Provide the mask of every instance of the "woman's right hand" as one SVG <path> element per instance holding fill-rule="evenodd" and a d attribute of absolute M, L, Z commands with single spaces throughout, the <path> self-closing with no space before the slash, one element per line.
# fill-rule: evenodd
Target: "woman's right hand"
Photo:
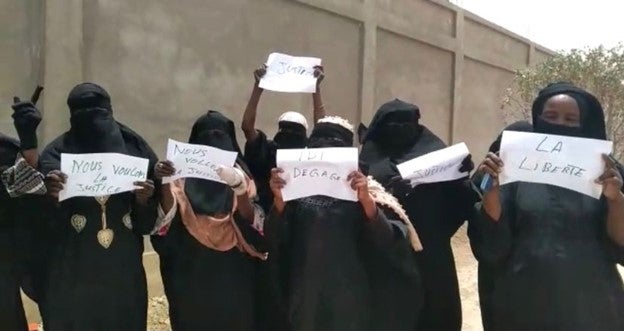
<path fill-rule="evenodd" d="M 267 67 L 264 63 L 262 66 L 254 71 L 254 76 L 256 87 L 259 83 L 259 82 L 264 75 L 265 75 L 267 70 L 266 69 Z"/>
<path fill-rule="evenodd" d="M 484 160 L 479 167 L 479 171 L 489 174 L 493 181 L 493 186 L 498 186 L 498 177 L 502 170 L 504 164 L 501 158 L 497 155 L 495 153 L 489 152 L 486 156 Z"/>
<path fill-rule="evenodd" d="M 155 178 L 158 180 L 162 180 L 163 177 L 169 177 L 174 175 L 176 171 L 174 166 L 172 162 L 168 160 L 163 160 L 165 161 L 160 161 L 155 164 L 154 171 Z"/>
<path fill-rule="evenodd" d="M 52 170 L 46 175 L 45 180 L 45 185 L 47 190 L 47 194 L 51 197 L 57 200 L 59 196 L 59 192 L 63 190 L 66 182 L 67 177 L 64 173 L 59 170 Z"/>
<path fill-rule="evenodd" d="M 485 211 L 493 220 L 498 221 L 502 213 L 502 211 L 499 194 L 499 175 L 502 171 L 504 164 L 501 158 L 497 155 L 491 152 L 487 154 L 485 159 L 479 167 L 479 171 L 489 175 L 492 180 L 492 186 L 483 194 L 483 207 Z"/>

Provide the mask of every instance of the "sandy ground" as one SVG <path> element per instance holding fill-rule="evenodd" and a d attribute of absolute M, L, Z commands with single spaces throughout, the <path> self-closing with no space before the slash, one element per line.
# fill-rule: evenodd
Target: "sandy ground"
<path fill-rule="evenodd" d="M 471 252 L 466 234 L 466 228 L 462 227 L 458 232 L 452 241 L 460 285 L 460 290 L 462 299 L 463 317 L 463 326 L 462 331 L 482 331 L 477 284 L 477 264 Z M 149 315 L 148 322 L 150 331 L 169 331 L 169 323 L 167 313 L 167 303 L 165 297 L 155 297 L 150 299 L 149 308 Z M 28 313 L 30 321 L 37 321 L 39 317 L 31 302 L 25 297 L 25 305 L 29 306 Z M 624 275 L 624 269 L 620 268 L 620 272 Z"/>

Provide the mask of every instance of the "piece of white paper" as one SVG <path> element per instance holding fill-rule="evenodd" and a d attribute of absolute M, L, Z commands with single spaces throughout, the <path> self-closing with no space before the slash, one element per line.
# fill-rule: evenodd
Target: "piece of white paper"
<path fill-rule="evenodd" d="M 59 201 L 79 196 L 88 197 L 95 197 L 115 194 L 135 190 L 134 182 L 141 182 L 146 180 L 149 166 L 149 160 L 122 154 L 114 153 L 70 154 L 63 153 L 61 156 L 61 171 L 68 176 L 63 190 L 59 192 Z"/>
<path fill-rule="evenodd" d="M 282 194 L 284 201 L 292 200 L 317 195 L 321 195 L 349 201 L 357 201 L 357 193 L 351 188 L 347 178 L 351 172 L 358 171 L 358 148 L 326 148 L 290 149 L 278 150 L 276 156 L 277 166 L 283 170 L 282 177 L 287 183 L 282 190 Z"/>
<path fill-rule="evenodd" d="M 174 176 L 163 178 L 163 183 L 167 183 L 180 178 L 199 178 L 223 183 L 216 172 L 219 166 L 233 166 L 238 155 L 236 152 L 227 151 L 208 146 L 180 142 L 169 138 L 167 149 L 167 160 L 171 161 L 174 165 L 176 172 Z"/>
<path fill-rule="evenodd" d="M 259 87 L 268 90 L 280 92 L 294 92 L 315 93 L 317 78 L 314 77 L 314 67 L 321 65 L 321 59 L 312 57 L 296 57 L 279 53 L 271 53 L 268 58 L 267 63 L 266 73 L 261 79 L 259 83 Z"/>
<path fill-rule="evenodd" d="M 604 171 L 605 165 L 602 155 L 611 153 L 613 144 L 609 141 L 562 136 L 546 134 L 506 131 L 502 135 L 500 156 L 504 164 L 499 180 L 501 185 L 519 181 L 548 184 L 570 189 L 597 198 L 602 195 L 602 186 L 594 182 Z"/>
<path fill-rule="evenodd" d="M 398 170 L 403 178 L 409 180 L 413 186 L 420 184 L 450 181 L 466 177 L 468 173 L 459 171 L 462 162 L 470 153 L 466 144 L 462 142 L 458 144 L 436 151 L 424 155 L 397 165 Z"/>

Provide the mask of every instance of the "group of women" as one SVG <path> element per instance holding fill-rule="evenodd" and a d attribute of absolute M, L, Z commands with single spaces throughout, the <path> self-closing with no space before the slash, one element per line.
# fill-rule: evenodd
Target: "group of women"
<path fill-rule="evenodd" d="M 420 110 L 415 105 L 396 99 L 382 105 L 367 128 L 361 126 L 356 137 L 352 124 L 337 116 L 326 116 L 321 97 L 322 67 L 316 67 L 317 91 L 313 94 L 314 126 L 309 134 L 305 116 L 291 111 L 279 117 L 277 134 L 271 139 L 255 127 L 256 110 L 263 90 L 257 85 L 265 70 L 255 71 L 255 84 L 241 124 L 246 140 L 243 154 L 237 142 L 234 122 L 218 111 L 208 111 L 194 122 L 188 142 L 238 153 L 234 166 L 221 166 L 216 170 L 223 183 L 190 177 L 165 183 L 161 179 L 177 172 L 172 162 L 159 159 L 141 136 L 114 119 L 110 96 L 102 87 L 91 83 L 78 84 L 67 96 L 71 128 L 38 153 L 36 131 L 42 116 L 32 102 L 15 102 L 13 118 L 21 142 L 0 135 L 0 163 L 4 188 L 0 194 L 0 330 L 26 330 L 19 289 L 38 302 L 45 330 L 146 330 L 147 283 L 142 263 L 143 236 L 148 234 L 160 258 L 160 267 L 173 330 L 414 331 L 460 331 L 461 305 L 450 239 L 464 222 L 468 221 L 472 249 L 479 262 L 479 290 L 485 331 L 595 330 L 599 331 L 624 330 L 624 289 L 615 265 L 624 261 L 624 199 L 621 166 L 605 155 L 605 172 L 595 181 L 604 188 L 601 200 L 559 187 L 521 182 L 498 187 L 497 178 L 504 165 L 498 154 L 500 136 L 471 178 L 414 186 L 400 177 L 397 164 L 446 147 L 443 141 L 419 122 Z M 315 196 L 284 202 L 280 190 L 288 184 L 274 160 L 278 149 L 353 146 L 357 137 L 361 143 L 360 168 L 345 179 L 357 195 L 357 202 Z M 61 154 L 117 152 L 150 160 L 148 180 L 136 183 L 136 191 L 94 198 L 79 197 L 57 202 L 67 176 L 60 171 Z M 542 90 L 533 104 L 533 123 L 516 123 L 508 129 L 606 140 L 604 115 L 599 102 L 589 93 L 568 83 L 555 83 Z M 474 167 L 468 156 L 458 170 L 469 173 Z M 481 189 L 484 174 L 494 180 L 491 187 Z"/>

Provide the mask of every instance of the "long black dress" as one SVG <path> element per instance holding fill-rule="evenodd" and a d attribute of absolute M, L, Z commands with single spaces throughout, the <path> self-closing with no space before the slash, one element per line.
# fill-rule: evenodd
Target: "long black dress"
<path fill-rule="evenodd" d="M 425 302 L 417 330 L 430 331 L 459 331 L 461 327 L 461 306 L 457 276 L 450 240 L 462 224 L 473 215 L 472 209 L 477 197 L 466 180 L 459 180 L 448 182 L 417 185 L 406 197 L 398 197 L 419 234 L 424 248 L 416 257 L 423 276 L 425 292 Z M 364 143 L 360 157 L 360 161 L 368 165 L 370 175 L 386 187 L 392 178 L 399 175 L 396 165 L 414 158 L 446 147 L 444 142 L 423 126 L 416 142 L 410 147 L 396 155 L 389 155 L 374 141 L 368 140 Z M 370 133 L 383 119 L 383 114 L 377 114 L 369 129 Z"/>
<path fill-rule="evenodd" d="M 178 213 L 173 220 L 165 236 L 152 236 L 152 242 L 160 257 L 161 273 L 170 307 L 170 316 L 172 329 L 177 331 L 206 330 L 216 330 L 241 331 L 254 330 L 254 262 L 251 257 L 235 248 L 224 252 L 214 250 L 204 246 L 188 232 Z M 248 226 L 248 221 L 235 214 L 235 220 L 240 228 Z M 226 205 L 216 213 L 229 211 Z M 222 188 L 231 191 L 227 186 Z"/>
<path fill-rule="evenodd" d="M 19 265 L 19 257 L 17 249 L 16 234 L 16 223 L 22 221 L 28 221 L 18 217 L 19 207 L 15 200 L 11 200 L 4 186 L 0 184 L 0 325 L 2 330 L 13 331 L 22 331 L 27 329 L 25 316 L 19 289 L 20 285 L 21 269 Z M 14 140 L 0 134 L 0 172 L 13 165 L 19 152 L 19 143 Z"/>
<path fill-rule="evenodd" d="M 102 229 L 101 216 L 101 207 L 94 197 L 76 197 L 59 203 L 49 200 L 45 204 L 48 228 L 46 247 L 48 254 L 47 276 L 43 301 L 40 307 L 46 331 L 97 330 L 145 330 L 147 315 L 147 289 L 145 273 L 142 262 L 144 247 L 143 236 L 152 230 L 157 216 L 157 202 L 155 198 L 150 199 L 147 205 L 138 204 L 132 192 L 111 195 L 106 204 L 107 227 L 114 231 L 114 238 L 109 248 L 105 248 L 97 241 L 97 233 Z M 60 153 L 75 153 L 78 149 L 71 131 L 60 136 L 45 148 L 40 159 L 42 174 L 60 168 Z M 138 134 L 117 122 L 122 141 L 120 148 L 128 155 L 149 159 L 149 178 L 153 179 L 152 169 L 158 157 Z"/>
<path fill-rule="evenodd" d="M 284 324 L 274 330 L 313 331 L 326 331 L 413 330 L 422 297 L 419 272 L 413 260 L 412 249 L 405 237 L 403 222 L 390 220 L 381 210 L 377 219 L 373 221 L 367 221 L 360 204 L 317 196 L 288 202 L 281 217 L 273 214 L 265 224 L 265 232 L 270 243 L 269 261 L 274 278 L 271 284 L 278 295 L 280 316 L 274 318 Z"/>
<path fill-rule="evenodd" d="M 235 247 L 222 251 L 211 248 L 201 242 L 189 231 L 184 223 L 178 200 L 178 206 L 174 217 L 165 233 L 155 233 L 151 238 L 153 244 L 160 257 L 161 271 L 166 295 L 169 301 L 172 328 L 176 331 L 213 330 L 242 331 L 255 330 L 256 280 L 256 264 L 260 261 Z M 232 189 L 224 184 L 202 179 L 186 178 L 183 190 L 188 202 L 185 202 L 195 215 L 212 217 L 231 213 L 234 208 L 236 198 Z M 249 176 L 249 171 L 243 161 L 236 138 L 233 122 L 218 112 L 210 111 L 195 122 L 188 143 L 206 145 L 238 153 L 237 165 Z M 233 218 L 246 243 L 257 244 L 260 236 L 251 226 L 251 222 L 234 211 Z M 219 235 L 215 233 L 215 241 L 209 240 L 216 245 Z M 159 224 L 159 229 L 168 226 Z M 208 221 L 203 219 L 198 222 Z"/>
<path fill-rule="evenodd" d="M 624 262 L 624 248 L 616 246 L 606 235 L 606 202 L 569 190 L 549 185 L 519 182 L 501 187 L 501 201 L 503 213 L 499 221 L 495 223 L 483 210 L 479 219 L 482 246 L 479 250 L 481 260 L 493 265 L 500 265 L 503 271 L 496 277 L 492 298 L 493 330 L 516 331 L 524 330 L 541 331 L 577 331 L 586 330 L 599 331 L 624 330 L 624 289 L 615 264 Z"/>

